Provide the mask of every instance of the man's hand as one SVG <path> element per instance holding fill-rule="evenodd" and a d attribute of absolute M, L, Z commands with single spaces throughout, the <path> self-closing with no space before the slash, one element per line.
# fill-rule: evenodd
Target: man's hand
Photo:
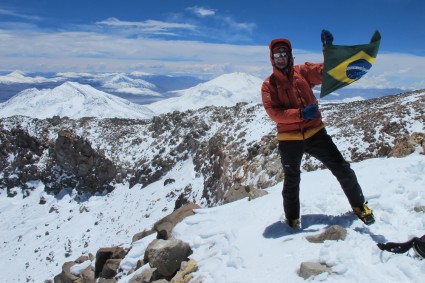
<path fill-rule="evenodd" d="M 321 39 L 322 43 L 324 46 L 327 45 L 332 45 L 333 43 L 333 38 L 334 40 L 333 36 L 330 31 L 323 29 L 321 33 Z"/>
<path fill-rule="evenodd" d="M 316 118 L 318 110 L 318 105 L 316 104 L 310 104 L 305 108 L 301 110 L 301 115 L 304 120 L 307 120 Z"/>

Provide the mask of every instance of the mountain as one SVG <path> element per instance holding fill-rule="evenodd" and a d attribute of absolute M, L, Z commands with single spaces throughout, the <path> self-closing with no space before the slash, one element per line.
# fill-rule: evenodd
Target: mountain
<path fill-rule="evenodd" d="M 409 256 L 384 253 L 377 249 L 376 242 L 404 241 L 424 233 L 423 215 L 425 200 L 422 190 L 425 185 L 424 141 L 425 135 L 423 108 L 425 100 L 425 90 L 381 98 L 347 103 L 321 105 L 328 131 L 346 159 L 351 162 L 367 199 L 377 218 L 374 226 L 365 226 L 350 213 L 350 207 L 334 177 L 311 157 L 307 155 L 302 161 L 301 206 L 303 230 L 294 232 L 282 223 L 282 205 L 281 192 L 283 177 L 275 134 L 275 126 L 267 116 L 261 104 L 240 103 L 230 107 L 205 107 L 196 111 L 172 112 L 142 120 L 134 119 L 61 118 L 35 119 L 23 116 L 12 116 L 0 119 L 0 212 L 0 256 L 3 260 L 2 278 L 4 282 L 42 282 L 50 280 L 82 255 L 96 254 L 99 248 L 117 246 L 125 250 L 122 261 L 115 259 L 117 276 L 115 280 L 121 283 L 127 282 L 150 266 L 142 261 L 147 247 L 156 237 L 155 233 L 134 241 L 133 235 L 151 230 L 154 224 L 184 202 L 193 202 L 202 207 L 176 226 L 173 235 L 189 244 L 193 251 L 190 257 L 198 262 L 198 271 L 192 274 L 195 282 L 281 282 L 305 282 L 298 274 L 300 263 L 308 261 L 325 264 L 334 272 L 320 275 L 308 281 L 348 282 L 420 282 L 423 275 L 423 262 L 416 259 L 412 252 Z M 311 243 L 305 238 L 322 232 L 333 224 L 347 229 L 345 240 Z M 251 192 L 268 192 L 266 196 L 248 201 Z M 85 260 L 86 267 L 96 267 L 96 260 Z M 77 265 L 72 272 L 78 272 L 82 266 Z"/>
<path fill-rule="evenodd" d="M 154 102 L 167 97 L 176 96 L 167 92 L 171 91 L 185 89 L 196 85 L 204 81 L 195 77 L 179 75 L 175 76 L 165 75 L 151 74 L 140 72 L 133 72 L 129 74 L 119 73 L 78 73 L 72 72 L 51 74 L 53 73 L 37 73 L 27 74 L 20 71 L 14 71 L 14 72 L 0 76 L 0 103 L 6 101 L 20 92 L 32 88 L 42 89 L 49 88 L 54 88 L 68 81 L 92 86 L 97 89 L 117 96 L 138 104 L 146 104 Z"/>
<path fill-rule="evenodd" d="M 135 95 L 152 96 L 162 96 L 162 94 L 157 91 L 159 89 L 155 85 L 146 81 L 142 79 L 134 79 L 129 77 L 124 74 L 120 73 L 120 74 L 113 75 L 102 79 L 101 84 L 102 87 L 120 93 L 126 93 Z"/>
<path fill-rule="evenodd" d="M 21 92 L 5 102 L 0 104 L 0 117 L 6 117 L 16 115 L 20 115 L 29 116 L 35 118 L 43 119 L 55 116 L 65 116 L 76 119 L 84 117 L 113 118 L 124 118 L 143 119 L 153 117 L 152 111 L 145 107 L 106 93 L 98 90 L 90 86 L 72 82 L 67 82 L 52 89 L 28 89 Z"/>
<path fill-rule="evenodd" d="M 77 82 L 81 84 L 89 85 L 97 89 L 120 97 L 135 103 L 144 105 L 156 102 L 165 98 L 169 98 L 179 96 L 187 92 L 188 89 L 207 82 L 194 76 L 176 75 L 163 75 L 147 73 L 139 71 L 135 71 L 128 74 L 122 73 L 77 73 L 73 72 L 61 73 L 35 73 L 29 74 L 19 71 L 15 71 L 0 77 L 0 103 L 5 101 L 22 91 L 31 88 L 43 89 L 46 88 L 54 88 L 62 84 L 67 81 Z M 375 88 L 361 89 L 346 87 L 325 97 L 320 101 L 347 101 L 360 98 L 365 99 L 373 98 L 401 93 L 405 91 L 401 89 L 379 89 Z M 228 91 L 222 89 L 226 89 L 229 83 L 225 81 L 225 85 L 219 88 L 217 92 L 224 94 Z M 317 86 L 314 90 L 317 97 L 321 90 Z M 206 88 L 211 87 L 210 90 L 214 89 L 215 85 L 209 86 L 207 84 Z M 209 97 L 208 88 L 205 93 Z M 227 105 L 221 101 L 221 105 Z"/>
<path fill-rule="evenodd" d="M 178 96 L 159 101 L 145 106 L 157 113 L 165 113 L 175 111 L 183 111 L 191 109 L 193 110 L 209 106 L 232 106 L 240 102 L 255 103 L 261 103 L 261 86 L 263 81 L 260 79 L 251 75 L 243 73 L 232 73 L 223 75 L 209 81 L 187 89 L 172 92 Z"/>
<path fill-rule="evenodd" d="M 115 279 L 121 283 L 127 282 L 149 266 L 142 262 L 147 245 L 155 238 L 154 234 L 133 242 L 132 235 L 151 229 L 154 223 L 174 210 L 179 203 L 191 201 L 201 206 L 194 215 L 181 222 L 174 230 L 175 237 L 189 243 L 194 252 L 190 257 L 198 261 L 199 270 L 192 275 L 203 282 L 278 282 L 285 278 L 292 282 L 306 282 L 297 275 L 301 261 L 324 263 L 334 271 L 329 275 L 323 274 L 309 281 L 346 282 L 420 282 L 424 263 L 410 256 L 381 253 L 375 244 L 382 241 L 404 241 L 424 233 L 423 210 L 425 199 L 422 191 L 425 184 L 424 141 L 425 135 L 424 121 L 425 89 L 403 94 L 347 103 L 321 105 L 328 132 L 356 172 L 370 206 L 376 214 L 377 222 L 372 226 L 365 226 L 350 213 L 349 205 L 334 177 L 310 156 L 303 157 L 301 192 L 303 230 L 294 232 L 282 223 L 282 205 L 281 192 L 283 177 L 274 125 L 267 116 L 261 104 L 242 103 L 229 107 L 208 106 L 195 111 L 171 112 L 145 119 L 52 118 L 38 119 L 22 116 L 0 117 L 0 228 L 0 255 L 3 259 L 1 277 L 4 282 L 45 282 L 60 273 L 64 263 L 74 261 L 82 255 L 94 254 L 102 247 L 120 246 L 128 252 L 119 264 L 121 270 Z M 345 240 L 313 244 L 306 241 L 306 236 L 315 235 L 336 224 L 348 230 Z M 73 83 L 61 85 L 79 93 L 92 88 Z M 268 192 L 267 196 L 249 201 L 245 197 L 259 190 Z M 130 274 L 139 262 L 143 267 Z M 92 110 L 97 105 L 91 101 Z"/>
<path fill-rule="evenodd" d="M 7 85 L 14 84 L 36 84 L 52 82 L 56 82 L 60 81 L 60 78 L 46 78 L 41 76 L 31 77 L 33 76 L 28 76 L 23 72 L 19 71 L 15 71 L 3 76 L 0 76 L 0 85 L 3 84 Z"/>
<path fill-rule="evenodd" d="M 341 89 L 340 89 L 335 92 L 333 92 L 321 99 L 321 101 L 328 101 L 358 99 L 369 99 L 386 96 L 398 94 L 406 92 L 407 91 L 402 89 L 396 88 L 386 88 L 382 89 L 376 88 L 354 88 L 346 87 Z M 320 90 L 317 90 L 317 97 L 319 97 Z"/>

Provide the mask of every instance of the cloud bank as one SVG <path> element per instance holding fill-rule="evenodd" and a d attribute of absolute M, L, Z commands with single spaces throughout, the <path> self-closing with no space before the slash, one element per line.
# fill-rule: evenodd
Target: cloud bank
<path fill-rule="evenodd" d="M 181 74 L 194 75 L 207 79 L 231 72 L 244 72 L 260 77 L 266 77 L 271 71 L 268 53 L 267 41 L 263 45 L 251 44 L 255 33 L 256 23 L 239 22 L 229 15 L 222 15 L 216 10 L 196 6 L 185 9 L 191 16 L 178 14 L 166 20 L 127 21 L 112 17 L 91 24 L 53 29 L 42 28 L 36 23 L 41 17 L 21 14 L 0 8 L 0 14 L 6 14 L 28 21 L 3 22 L 0 28 L 0 71 L 4 72 L 18 70 L 29 72 L 129 72 L 136 71 L 161 74 Z M 413 89 L 425 88 L 425 57 L 403 54 L 386 53 L 381 51 L 374 65 L 369 73 L 352 87 L 398 88 Z M 322 61 L 321 50 L 294 50 L 296 63 Z"/>

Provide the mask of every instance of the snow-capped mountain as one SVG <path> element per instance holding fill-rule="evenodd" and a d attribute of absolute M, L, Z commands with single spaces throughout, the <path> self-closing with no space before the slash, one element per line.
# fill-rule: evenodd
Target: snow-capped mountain
<path fill-rule="evenodd" d="M 34 77 L 28 76 L 23 72 L 21 71 L 15 71 L 3 76 L 0 76 L 0 84 L 7 84 L 5 85 L 14 84 L 35 84 L 51 82 L 57 82 L 61 81 L 61 78 L 47 78 L 39 76 Z"/>
<path fill-rule="evenodd" d="M 0 104 L 0 117 L 5 117 L 19 115 L 42 119 L 49 118 L 55 116 L 65 116 L 76 119 L 84 117 L 113 118 L 121 118 L 144 119 L 153 117 L 153 112 L 147 108 L 118 97 L 98 90 L 88 85 L 84 85 L 74 82 L 67 82 L 53 89 L 28 89 L 21 92 L 5 102 Z"/>
<path fill-rule="evenodd" d="M 226 108 L 208 107 L 194 111 L 168 113 L 149 120 L 113 119 L 57 119 L 54 124 L 50 118 L 42 120 L 19 116 L 0 119 L 1 153 L 0 158 L 0 256 L 3 260 L 2 282 L 45 282 L 61 272 L 63 264 L 74 261 L 82 255 L 95 255 L 99 248 L 119 245 L 128 252 L 118 264 L 113 282 L 128 283 L 150 267 L 143 261 L 145 252 L 155 234 L 132 242 L 133 234 L 150 230 L 155 222 L 171 212 L 182 198 L 196 203 L 203 207 L 175 227 L 172 235 L 190 244 L 193 253 L 190 257 L 198 262 L 198 270 L 192 274 L 195 282 L 232 282 L 239 283 L 274 282 L 306 282 L 298 273 L 301 262 L 312 262 L 326 266 L 333 271 L 310 278 L 308 282 L 421 282 L 424 271 L 423 261 L 418 260 L 412 251 L 408 256 L 381 252 L 375 245 L 379 242 L 402 242 L 424 234 L 425 187 L 425 134 L 423 109 L 425 94 L 424 90 L 406 94 L 350 103 L 321 105 L 328 131 L 347 160 L 351 161 L 370 207 L 375 211 L 376 223 L 367 227 L 354 216 L 337 181 L 328 170 L 317 170 L 311 157 L 304 159 L 301 186 L 302 230 L 294 231 L 283 223 L 281 167 L 275 135 L 275 125 L 270 121 L 261 105 L 238 105 Z M 334 224 L 347 229 L 345 240 L 310 243 L 306 238 L 322 232 Z M 83 181 L 90 178 L 92 186 L 100 181 L 112 165 L 116 167 L 114 180 L 107 183 L 113 190 L 100 190 L 90 194 L 91 186 L 82 186 Z M 245 198 L 235 201 L 234 194 L 242 194 L 254 188 L 261 188 L 269 194 L 250 201 Z M 93 276 L 97 258 L 83 262 Z M 401 151 L 405 154 L 403 158 L 395 158 Z M 72 271 L 78 275 L 81 266 Z"/>
<path fill-rule="evenodd" d="M 101 86 L 107 89 L 113 90 L 113 91 L 121 93 L 126 93 L 134 95 L 155 96 L 162 96 L 162 94 L 157 91 L 159 89 L 155 85 L 144 80 L 139 78 L 138 79 L 134 79 L 122 73 L 118 74 L 106 77 L 101 80 Z"/>
<path fill-rule="evenodd" d="M 147 105 L 145 105 L 156 113 L 165 113 L 175 111 L 183 111 L 191 109 L 197 109 L 209 106 L 233 106 L 239 102 L 256 103 L 261 103 L 261 87 L 263 80 L 254 76 L 244 73 L 232 73 L 222 75 L 216 78 L 188 89 L 172 92 L 178 96 L 163 100 Z"/>

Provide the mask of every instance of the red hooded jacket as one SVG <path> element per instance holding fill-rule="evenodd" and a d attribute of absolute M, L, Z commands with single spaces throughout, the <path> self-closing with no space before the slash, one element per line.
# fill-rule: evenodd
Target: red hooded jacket
<path fill-rule="evenodd" d="M 322 80 L 323 63 L 316 64 L 307 62 L 305 64 L 293 66 L 293 62 L 292 49 L 290 41 L 286 39 L 275 39 L 269 44 L 270 52 L 270 58 L 273 68 L 273 74 L 264 81 L 262 87 L 262 99 L 264 108 L 271 119 L 277 123 L 278 140 L 300 140 L 308 138 L 316 133 L 325 126 L 322 120 L 320 110 L 316 118 L 309 120 L 304 120 L 301 116 L 301 110 L 309 105 L 318 103 L 312 91 L 313 86 L 321 84 Z M 274 66 L 274 62 L 272 49 L 278 44 L 282 44 L 286 45 L 288 52 L 288 67 L 283 71 Z"/>

